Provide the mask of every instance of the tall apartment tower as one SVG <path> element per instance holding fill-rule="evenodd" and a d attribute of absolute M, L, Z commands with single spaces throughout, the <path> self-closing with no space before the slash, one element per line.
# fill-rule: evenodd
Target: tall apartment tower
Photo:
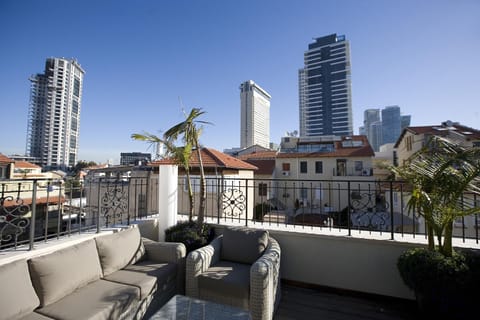
<path fill-rule="evenodd" d="M 300 105 L 299 120 L 300 136 L 342 135 L 353 135 L 353 119 L 352 115 L 350 49 L 349 42 L 342 36 L 333 34 L 315 39 L 314 43 L 309 44 L 308 49 L 304 55 L 304 68 L 299 70 L 299 101 Z"/>
<path fill-rule="evenodd" d="M 270 139 L 270 102 L 271 96 L 253 81 L 249 80 L 250 81 L 243 82 L 240 86 L 241 118 L 240 148 L 246 148 L 253 145 L 258 145 L 269 149 Z"/>
<path fill-rule="evenodd" d="M 31 84 L 27 132 L 26 154 L 35 157 L 40 165 L 55 168 L 63 168 L 74 166 L 77 161 L 79 129 L 84 71 L 76 60 L 60 58 L 47 58 L 44 73 L 35 75 L 30 78 Z"/>

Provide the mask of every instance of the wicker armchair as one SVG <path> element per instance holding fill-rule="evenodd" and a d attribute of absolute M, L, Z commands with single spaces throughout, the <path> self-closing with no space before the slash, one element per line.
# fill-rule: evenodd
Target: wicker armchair
<path fill-rule="evenodd" d="M 278 242 L 273 238 L 269 236 L 268 231 L 237 227 L 227 227 L 221 235 L 217 237 L 208 245 L 189 253 L 186 262 L 186 295 L 193 297 L 238 307 L 249 310 L 253 320 L 271 320 L 280 300 L 280 261 L 281 251 Z"/>

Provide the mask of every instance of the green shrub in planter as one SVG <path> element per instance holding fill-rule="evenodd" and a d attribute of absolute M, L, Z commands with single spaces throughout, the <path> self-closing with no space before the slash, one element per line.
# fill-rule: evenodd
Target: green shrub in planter
<path fill-rule="evenodd" d="M 165 241 L 170 242 L 179 242 L 183 243 L 186 247 L 187 253 L 204 246 L 208 244 L 212 239 L 214 234 L 213 229 L 210 225 L 204 223 L 200 224 L 195 221 L 187 221 L 185 222 L 180 222 L 173 226 L 165 230 Z"/>
<path fill-rule="evenodd" d="M 429 250 L 425 248 L 416 248 L 407 250 L 400 255 L 397 264 L 398 269 L 402 279 L 409 288 L 414 290 L 420 310 L 425 313 L 432 315 L 444 316 L 448 315 L 456 319 L 462 319 L 467 316 L 467 311 L 472 305 L 473 301 L 472 297 L 478 294 L 480 279 L 480 252 L 471 250 L 462 250 L 454 251 L 451 257 L 446 256 L 437 251 Z"/>

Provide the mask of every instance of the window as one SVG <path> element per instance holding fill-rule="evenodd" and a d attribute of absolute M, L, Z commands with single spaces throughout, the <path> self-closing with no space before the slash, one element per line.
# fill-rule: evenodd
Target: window
<path fill-rule="evenodd" d="M 323 162 L 321 161 L 316 161 L 315 164 L 315 173 L 318 174 L 322 174 L 323 172 Z"/>
<path fill-rule="evenodd" d="M 308 172 L 307 163 L 306 161 L 301 161 L 300 164 L 300 173 L 306 173 Z"/>
<path fill-rule="evenodd" d="M 408 151 L 412 151 L 412 145 L 413 136 L 409 136 L 407 137 L 406 138 L 406 150 Z"/>
<path fill-rule="evenodd" d="M 285 171 L 290 171 L 290 163 L 282 163 L 282 170 Z"/>
<path fill-rule="evenodd" d="M 265 183 L 259 183 L 258 188 L 258 195 L 262 197 L 266 197 L 267 195 L 267 184 Z"/>
<path fill-rule="evenodd" d="M 363 162 L 361 161 L 356 161 L 354 162 L 355 170 L 356 171 L 362 171 L 363 169 Z"/>
<path fill-rule="evenodd" d="M 74 85 L 73 92 L 74 96 L 79 97 L 80 95 L 80 80 L 77 78 L 75 78 L 74 81 Z"/>
<path fill-rule="evenodd" d="M 300 188 L 300 197 L 301 199 L 305 199 L 305 201 L 308 197 L 308 189 L 306 188 L 302 188 L 304 187 Z"/>

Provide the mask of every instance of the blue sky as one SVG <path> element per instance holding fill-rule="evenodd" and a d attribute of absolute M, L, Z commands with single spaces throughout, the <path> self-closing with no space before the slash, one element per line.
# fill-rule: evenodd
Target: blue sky
<path fill-rule="evenodd" d="M 200 107 L 207 112 L 202 119 L 214 124 L 205 128 L 201 140 L 204 145 L 221 150 L 239 145 L 240 83 L 252 79 L 271 94 L 271 140 L 278 143 L 285 132 L 298 129 L 298 69 L 303 66 L 303 55 L 312 39 L 333 33 L 344 34 L 350 42 L 351 50 L 353 118 L 355 134 L 362 124 L 364 109 L 399 105 L 403 114 L 412 114 L 412 125 L 432 125 L 449 119 L 480 130 L 480 0 L 391 1 L 387 0 L 287 1 L 209 1 L 205 0 L 149 1 L 50 1 L 0 0 L 0 112 L 2 121 L 0 127 L 0 152 L 7 155 L 25 152 L 30 75 L 43 72 L 46 57 L 75 57 L 85 70 L 81 119 L 79 160 L 119 163 L 120 152 L 149 152 L 147 144 L 130 139 L 130 134 L 145 131 L 159 134 L 183 119 L 182 108 Z"/>

